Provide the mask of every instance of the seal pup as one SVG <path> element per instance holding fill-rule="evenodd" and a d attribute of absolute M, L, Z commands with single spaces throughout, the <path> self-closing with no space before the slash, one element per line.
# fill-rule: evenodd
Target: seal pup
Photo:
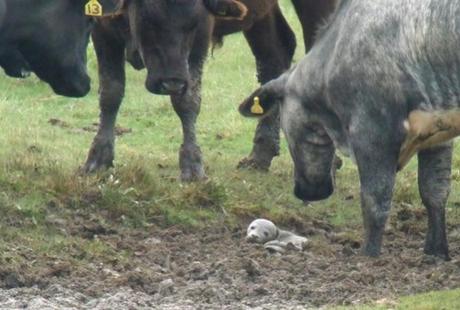
<path fill-rule="evenodd" d="M 264 219 L 256 219 L 248 225 L 246 239 L 249 242 L 264 244 L 264 248 L 268 250 L 282 253 L 286 251 L 290 246 L 297 250 L 303 250 L 304 246 L 308 240 L 307 238 L 300 236 L 288 231 L 279 229 L 274 223 L 268 220 Z"/>

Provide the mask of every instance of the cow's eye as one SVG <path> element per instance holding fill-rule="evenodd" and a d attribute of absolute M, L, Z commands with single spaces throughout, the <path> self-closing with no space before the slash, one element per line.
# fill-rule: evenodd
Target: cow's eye
<path fill-rule="evenodd" d="M 256 228 L 253 226 L 249 228 L 251 229 L 249 230 L 254 230 Z"/>
<path fill-rule="evenodd" d="M 265 231 L 264 234 L 267 238 L 268 235 L 268 232 Z"/>

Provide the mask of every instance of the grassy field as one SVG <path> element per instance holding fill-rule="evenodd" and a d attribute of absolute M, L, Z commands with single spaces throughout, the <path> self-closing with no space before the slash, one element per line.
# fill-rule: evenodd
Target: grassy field
<path fill-rule="evenodd" d="M 437 292 L 433 292 L 405 297 L 398 300 L 393 300 L 383 299 L 378 301 L 372 305 L 368 305 L 353 307 L 353 309 L 360 310 L 371 310 L 369 309 L 378 310 L 394 309 L 403 310 L 434 310 L 443 309 L 447 310 L 454 309 L 458 309 L 460 306 L 459 295 L 460 297 L 460 290 L 456 290 Z M 343 310 L 350 309 L 350 307 L 338 307 L 333 310 Z"/>
<path fill-rule="evenodd" d="M 0 235 L 0 264 L 20 267 L 25 259 L 12 250 L 18 246 L 27 247 L 39 255 L 60 255 L 68 249 L 77 246 L 89 253 L 75 263 L 84 264 L 96 258 L 114 254 L 107 246 L 97 241 L 64 234 L 54 227 L 50 214 L 57 218 L 70 221 L 77 215 L 95 216 L 99 220 L 124 229 L 138 229 L 154 224 L 163 227 L 174 226 L 189 230 L 200 229 L 218 222 L 233 229 L 256 217 L 267 217 L 282 225 L 293 225 L 312 218 L 324 220 L 337 227 L 355 228 L 358 237 L 361 233 L 361 214 L 359 206 L 359 184 L 355 167 L 348 159 L 338 174 L 336 193 L 332 198 L 307 207 L 293 197 L 292 166 L 283 138 L 282 155 L 275 159 L 269 173 L 239 170 L 235 168 L 239 160 L 250 152 L 256 121 L 241 118 L 237 111 L 238 104 L 257 86 L 254 61 L 242 35 L 227 37 L 223 48 L 216 50 L 207 63 L 204 76 L 202 110 L 198 123 L 198 138 L 203 152 L 209 181 L 185 185 L 179 182 L 178 151 L 182 137 L 180 122 L 175 114 L 167 97 L 154 96 L 144 89 L 145 72 L 128 71 L 126 96 L 119 115 L 118 126 L 132 131 L 117 138 L 115 169 L 92 176 L 78 176 L 77 169 L 84 163 L 98 120 L 96 61 L 93 52 L 89 49 L 89 68 L 93 81 L 91 94 L 82 99 L 69 99 L 54 95 L 48 86 L 34 77 L 24 80 L 15 80 L 0 76 Z M 407 168 L 399 175 L 394 197 L 395 205 L 405 204 L 421 209 L 416 182 L 416 163 L 414 159 Z M 448 205 L 448 219 L 450 223 L 460 224 L 460 156 L 455 156 L 452 191 Z M 301 39 L 300 28 L 291 6 L 286 3 L 283 9 Z M 298 60 L 303 55 L 301 45 L 294 59 Z M 117 253 L 128 257 L 130 253 Z"/>

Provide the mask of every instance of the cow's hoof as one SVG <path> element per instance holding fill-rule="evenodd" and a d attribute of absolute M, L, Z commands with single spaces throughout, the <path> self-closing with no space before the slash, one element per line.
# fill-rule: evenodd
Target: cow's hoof
<path fill-rule="evenodd" d="M 181 147 L 179 155 L 179 163 L 181 174 L 180 178 L 182 182 L 191 182 L 203 180 L 207 179 L 203 166 L 202 157 L 200 148 L 197 145 L 191 144 L 188 145 L 184 144 Z"/>
<path fill-rule="evenodd" d="M 181 172 L 180 180 L 185 183 L 207 180 L 207 176 L 204 171 L 203 167 L 201 166 L 202 167 L 197 167 L 194 169 L 185 169 L 185 170 Z"/>
<path fill-rule="evenodd" d="M 88 157 L 85 164 L 82 169 L 85 174 L 93 173 L 100 170 L 104 170 L 113 167 L 114 154 L 113 149 L 113 143 L 105 143 L 103 144 L 93 144 L 88 154 Z"/>
<path fill-rule="evenodd" d="M 270 167 L 271 164 L 271 160 L 267 161 L 268 160 L 262 160 L 252 157 L 246 157 L 239 162 L 237 166 L 237 169 L 252 169 L 262 171 L 268 171 Z"/>
<path fill-rule="evenodd" d="M 375 246 L 364 245 L 361 249 L 361 253 L 363 256 L 374 257 L 379 257 L 381 253 L 380 248 Z"/>
<path fill-rule="evenodd" d="M 447 247 L 442 249 L 434 247 L 430 247 L 426 245 L 424 249 L 424 253 L 428 255 L 432 255 L 433 256 L 438 257 L 446 261 L 450 261 L 451 259 L 449 255 Z"/>
<path fill-rule="evenodd" d="M 97 161 L 87 161 L 83 167 L 80 170 L 82 174 L 91 174 L 97 172 L 97 171 L 106 170 L 113 167 L 113 165 L 112 163 L 106 164 L 102 164 Z"/>

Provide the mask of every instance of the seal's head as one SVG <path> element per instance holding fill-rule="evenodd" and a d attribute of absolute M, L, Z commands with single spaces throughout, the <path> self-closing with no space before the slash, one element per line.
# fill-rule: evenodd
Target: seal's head
<path fill-rule="evenodd" d="M 265 219 L 259 219 L 252 221 L 247 230 L 246 240 L 250 242 L 261 243 L 265 243 L 269 241 L 274 240 L 278 237 L 279 233 L 278 229 L 273 222 Z"/>

